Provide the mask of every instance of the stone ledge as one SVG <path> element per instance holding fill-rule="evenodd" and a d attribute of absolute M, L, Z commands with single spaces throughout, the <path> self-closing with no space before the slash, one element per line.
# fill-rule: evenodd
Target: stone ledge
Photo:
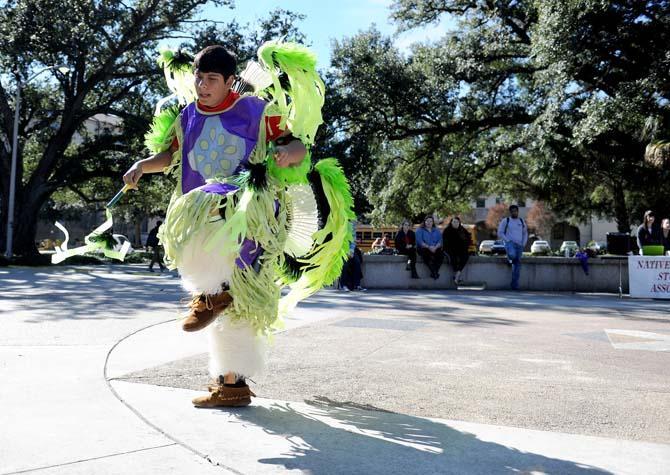
<path fill-rule="evenodd" d="M 589 258 L 589 275 L 585 275 L 577 258 L 553 257 L 525 257 L 522 261 L 520 284 L 522 290 L 552 291 L 595 292 L 619 293 L 619 278 L 623 291 L 628 293 L 628 274 L 627 257 Z M 445 262 L 442 266 L 439 280 L 430 279 L 427 267 L 419 260 L 416 267 L 421 279 L 411 279 L 409 271 L 405 271 L 406 256 L 365 255 L 363 265 L 364 285 L 369 288 L 408 289 L 454 289 L 453 272 L 450 265 Z M 510 284 L 511 270 L 504 256 L 472 256 L 461 276 L 465 282 L 485 283 L 487 289 L 508 289 Z"/>

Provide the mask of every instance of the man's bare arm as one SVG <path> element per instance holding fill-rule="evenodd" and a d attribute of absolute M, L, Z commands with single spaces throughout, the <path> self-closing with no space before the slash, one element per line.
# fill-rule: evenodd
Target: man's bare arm
<path fill-rule="evenodd" d="M 131 167 L 123 176 L 123 180 L 125 184 L 129 185 L 133 188 L 137 188 L 137 184 L 139 180 L 144 173 L 154 173 L 161 172 L 172 163 L 172 149 L 159 153 L 149 158 L 137 161 Z"/>

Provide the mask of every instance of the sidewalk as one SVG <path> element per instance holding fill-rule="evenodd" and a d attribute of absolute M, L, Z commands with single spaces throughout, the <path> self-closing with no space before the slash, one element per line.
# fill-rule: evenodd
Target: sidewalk
<path fill-rule="evenodd" d="M 184 334 L 173 320 L 181 296 L 177 278 L 146 272 L 135 265 L 109 268 L 39 269 L 0 269 L 0 316 L 4 325 L 0 337 L 1 418 L 0 473 L 106 474 L 225 473 L 507 473 L 663 473 L 670 464 L 670 367 L 663 340 L 670 332 L 666 303 L 619 300 L 613 297 L 525 294 L 516 302 L 503 293 L 384 292 L 356 295 L 325 291 L 301 305 L 287 322 L 287 330 L 276 337 L 267 372 L 252 389 L 260 395 L 250 407 L 230 410 L 194 410 L 189 401 L 207 383 L 205 333 Z"/>

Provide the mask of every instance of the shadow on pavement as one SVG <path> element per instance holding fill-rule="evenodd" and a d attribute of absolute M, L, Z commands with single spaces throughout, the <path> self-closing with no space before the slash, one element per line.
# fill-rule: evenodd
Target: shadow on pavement
<path fill-rule="evenodd" d="M 639 321 L 670 322 L 670 317 L 659 317 L 658 310 L 667 307 L 667 302 L 641 300 L 619 299 L 617 295 L 590 294 L 577 294 L 570 292 L 558 292 L 554 293 L 538 292 L 481 291 L 427 290 L 372 290 L 366 293 L 342 293 L 333 291 L 320 293 L 301 303 L 301 307 L 316 310 L 329 308 L 335 301 L 353 310 L 374 310 L 380 312 L 398 310 L 421 312 L 429 311 L 434 313 L 442 308 L 450 313 L 469 313 L 470 309 L 462 305 L 480 308 L 503 309 L 515 309 L 529 311 L 568 311 L 575 315 L 590 315 L 597 314 L 602 317 Z M 452 304 L 452 308 L 444 307 L 436 309 L 435 302 L 441 302 L 447 305 Z M 454 303 L 461 307 L 453 307 Z M 513 323 L 521 323 L 515 319 Z"/>
<path fill-rule="evenodd" d="M 180 287 L 178 279 L 172 278 L 171 274 L 149 273 L 146 269 L 119 265 L 118 267 L 108 266 L 86 267 L 55 267 L 42 269 L 24 268 L 12 268 L 11 271 L 0 272 L 0 314 L 12 312 L 11 305 L 2 305 L 3 300 L 17 302 L 24 308 L 30 308 L 33 318 L 24 320 L 27 323 L 41 323 L 46 321 L 82 319 L 90 320 L 109 319 L 129 319 L 139 310 L 166 309 L 174 311 L 176 303 L 185 295 Z M 141 276 L 141 281 L 136 278 L 128 279 L 128 275 Z"/>
<path fill-rule="evenodd" d="M 312 408 L 311 415 L 294 410 L 291 403 L 276 403 L 269 407 L 252 406 L 236 413 L 240 421 L 257 425 L 270 434 L 285 437 L 292 445 L 291 451 L 279 457 L 259 459 L 259 463 L 272 465 L 285 470 L 299 470 L 304 473 L 393 474 L 419 473 L 424 474 L 470 473 L 474 474 L 518 473 L 603 474 L 610 472 L 572 462 L 519 451 L 499 444 L 480 440 L 474 435 L 456 430 L 445 424 L 411 416 L 379 410 L 372 406 L 335 402 L 324 397 L 319 397 L 306 403 Z"/>

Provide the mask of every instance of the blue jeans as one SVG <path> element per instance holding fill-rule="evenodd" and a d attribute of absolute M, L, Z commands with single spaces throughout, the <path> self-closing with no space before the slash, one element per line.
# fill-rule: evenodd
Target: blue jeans
<path fill-rule="evenodd" d="M 507 255 L 508 260 L 512 263 L 512 276 L 511 287 L 514 291 L 519 289 L 519 282 L 521 263 L 521 258 L 523 254 L 523 246 L 519 244 L 511 242 L 506 242 L 505 244 Z"/>

